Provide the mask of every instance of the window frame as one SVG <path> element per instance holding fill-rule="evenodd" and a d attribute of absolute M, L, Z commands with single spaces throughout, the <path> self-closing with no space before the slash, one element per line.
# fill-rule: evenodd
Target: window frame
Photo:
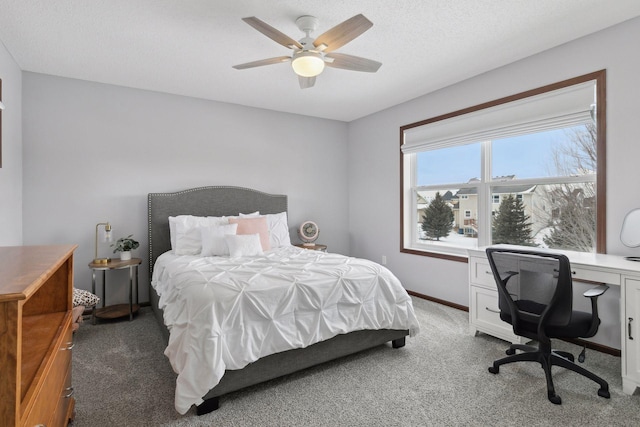
<path fill-rule="evenodd" d="M 3 109 L 0 109 L 0 168 L 2 168 L 2 123 Z M 2 100 L 2 80 L 0 77 L 0 103 Z"/>
<path fill-rule="evenodd" d="M 405 172 L 405 156 L 401 148 L 405 139 L 405 131 L 410 129 L 478 111 L 524 99 L 571 86 L 592 81 L 596 83 L 596 139 L 597 167 L 596 186 L 597 190 L 596 203 L 596 253 L 606 253 L 606 70 L 604 69 L 587 74 L 536 88 L 487 102 L 406 125 L 400 127 L 400 208 L 400 252 L 464 262 L 468 262 L 468 257 L 451 252 L 447 253 L 446 248 L 430 249 L 417 249 L 411 246 L 412 241 L 406 242 L 405 217 L 405 197 L 412 188 L 407 188 Z M 479 193 L 478 210 L 483 209 L 489 212 L 482 204 Z"/>

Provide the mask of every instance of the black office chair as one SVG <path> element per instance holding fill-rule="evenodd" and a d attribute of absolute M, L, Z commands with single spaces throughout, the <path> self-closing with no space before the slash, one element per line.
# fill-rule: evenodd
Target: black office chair
<path fill-rule="evenodd" d="M 580 374 L 600 384 L 598 395 L 608 399 L 610 395 L 607 382 L 575 363 L 571 353 L 551 350 L 551 338 L 587 338 L 596 335 L 600 322 L 597 311 L 597 298 L 607 290 L 607 286 L 603 285 L 586 291 L 583 296 L 590 298 L 592 313 L 572 310 L 572 276 L 569 259 L 564 255 L 524 250 L 515 250 L 500 248 L 488 248 L 486 252 L 498 288 L 500 315 L 502 320 L 511 324 L 515 334 L 538 342 L 538 346 L 512 344 L 506 352 L 507 357 L 495 361 L 488 371 L 498 375 L 500 366 L 509 363 L 524 361 L 539 362 L 544 370 L 547 384 L 548 398 L 553 404 L 561 404 L 561 398 L 555 392 L 551 371 L 553 365 L 564 367 Z M 516 349 L 523 352 L 516 355 Z"/>

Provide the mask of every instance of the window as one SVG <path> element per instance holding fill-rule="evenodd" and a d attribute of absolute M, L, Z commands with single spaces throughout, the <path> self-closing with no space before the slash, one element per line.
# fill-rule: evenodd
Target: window
<path fill-rule="evenodd" d="M 597 102 L 605 98 L 605 70 L 401 127 L 402 251 L 454 259 L 466 255 L 466 249 L 500 243 L 505 243 L 589 252 L 605 252 L 605 242 L 605 113 L 604 102 Z"/>

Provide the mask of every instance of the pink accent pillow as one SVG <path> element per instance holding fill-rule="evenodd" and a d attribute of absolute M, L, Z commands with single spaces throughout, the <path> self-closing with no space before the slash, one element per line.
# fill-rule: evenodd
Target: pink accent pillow
<path fill-rule="evenodd" d="M 245 217 L 246 218 L 229 218 L 229 223 L 232 224 L 237 223 L 238 225 L 236 235 L 259 234 L 261 245 L 264 252 L 270 249 L 270 240 L 268 226 L 266 217 L 253 217 L 249 218 Z"/>

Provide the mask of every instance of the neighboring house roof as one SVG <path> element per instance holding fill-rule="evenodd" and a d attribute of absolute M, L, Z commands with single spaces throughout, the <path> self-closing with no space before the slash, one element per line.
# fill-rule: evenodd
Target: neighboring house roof
<path fill-rule="evenodd" d="M 443 193 L 443 192 L 436 190 L 430 190 L 428 191 L 417 191 L 417 197 L 418 203 L 423 202 L 427 203 L 435 197 L 436 193 L 440 192 L 441 196 L 444 201 L 450 201 L 456 197 L 452 192 L 458 190 L 448 190 Z"/>
<path fill-rule="evenodd" d="M 452 192 L 448 190 L 443 194 L 441 195 L 444 201 L 449 201 L 454 198 L 454 196 Z"/>
<path fill-rule="evenodd" d="M 531 193 L 535 191 L 537 185 L 515 185 L 511 186 L 499 187 L 493 189 L 492 194 L 514 194 Z M 477 188 L 463 188 L 458 191 L 456 195 L 458 196 L 463 195 L 477 195 Z"/>
<path fill-rule="evenodd" d="M 526 184 L 528 185 L 520 185 L 504 186 L 498 187 L 493 189 L 492 194 L 514 194 L 531 193 L 535 191 L 536 185 Z M 457 191 L 456 197 L 463 195 L 473 195 L 477 194 L 477 188 L 464 188 Z M 501 182 L 512 181 L 515 177 L 515 175 L 508 175 L 504 176 L 498 176 L 493 178 L 494 181 Z M 468 181 L 470 183 L 478 182 L 481 181 L 477 178 L 473 178 Z"/>

